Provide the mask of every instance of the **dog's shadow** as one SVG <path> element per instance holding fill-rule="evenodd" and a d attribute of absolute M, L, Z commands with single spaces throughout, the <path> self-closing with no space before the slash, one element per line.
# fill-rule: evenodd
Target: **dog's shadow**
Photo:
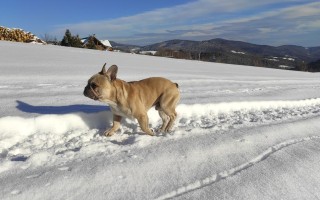
<path fill-rule="evenodd" d="M 135 143 L 136 141 L 136 136 L 132 135 L 129 135 L 128 138 L 125 139 L 120 141 L 112 139 L 109 141 L 114 144 L 123 146 L 126 145 L 131 145 Z"/>
<path fill-rule="evenodd" d="M 16 100 L 17 104 L 16 108 L 21 111 L 27 113 L 46 115 L 55 115 L 74 114 L 81 118 L 88 126 L 91 129 L 98 129 L 99 131 L 97 134 L 101 136 L 105 136 L 104 135 L 105 130 L 110 128 L 112 124 L 113 115 L 109 106 L 103 105 L 87 105 L 81 104 L 61 106 L 35 106 L 19 100 Z M 132 129 L 132 132 L 137 132 L 138 125 L 137 123 L 133 123 L 124 119 L 122 119 L 121 125 Z M 135 136 L 131 136 L 125 141 L 119 142 L 111 140 L 112 143 L 120 145 L 126 145 L 134 143 L 135 140 Z M 125 133 L 130 135 L 133 133 Z"/>
<path fill-rule="evenodd" d="M 90 114 L 91 113 L 95 113 L 105 111 L 110 111 L 110 109 L 108 106 L 96 105 L 87 105 L 81 104 L 62 106 L 37 106 L 31 105 L 22 101 L 16 100 L 17 104 L 16 108 L 21 111 L 27 113 L 46 114 L 63 114 L 78 113 L 78 112 Z"/>

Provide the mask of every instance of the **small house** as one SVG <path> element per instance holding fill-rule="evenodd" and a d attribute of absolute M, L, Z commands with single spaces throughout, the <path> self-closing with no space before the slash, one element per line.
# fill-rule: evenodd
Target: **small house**
<path fill-rule="evenodd" d="M 85 48 L 92 49 L 105 50 L 112 51 L 113 49 L 111 43 L 110 44 L 109 40 L 100 40 L 95 37 L 95 35 L 90 35 L 92 36 L 86 37 L 81 39 L 82 44 L 83 42 L 83 47 Z"/>

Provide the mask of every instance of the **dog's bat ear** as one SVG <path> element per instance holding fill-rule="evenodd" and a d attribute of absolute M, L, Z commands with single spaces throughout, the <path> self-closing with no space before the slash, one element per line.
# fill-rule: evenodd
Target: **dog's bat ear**
<path fill-rule="evenodd" d="M 111 81 L 114 81 L 115 80 L 117 76 L 118 68 L 116 65 L 112 65 L 108 70 L 106 73 L 106 75 L 108 75 L 109 76 Z"/>
<path fill-rule="evenodd" d="M 106 68 L 105 70 L 106 63 L 105 63 L 102 68 L 101 72 L 98 74 L 105 75 L 107 74 Z"/>

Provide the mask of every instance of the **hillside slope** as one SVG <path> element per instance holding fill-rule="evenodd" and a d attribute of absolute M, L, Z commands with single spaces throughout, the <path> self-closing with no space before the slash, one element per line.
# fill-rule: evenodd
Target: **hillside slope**
<path fill-rule="evenodd" d="M 0 41 L 0 94 L 1 98 L 0 117 L 0 199 L 73 199 L 77 200 L 86 199 L 237 199 L 320 199 L 320 174 L 319 170 L 320 154 L 320 74 L 231 65 L 112 52 L 44 45 L 34 45 Z M 135 120 L 123 119 L 121 128 L 117 134 L 109 138 L 102 135 L 105 129 L 110 127 L 113 115 L 107 105 L 89 99 L 83 96 L 83 90 L 90 76 L 100 71 L 106 61 L 108 66 L 115 64 L 119 67 L 118 78 L 129 81 L 151 77 L 166 77 L 179 84 L 182 99 L 177 108 L 178 117 L 173 132 L 166 134 L 157 132 L 156 136 L 151 137 L 143 133 Z M 152 109 L 148 112 L 150 125 L 156 130 L 160 125 L 160 118 L 156 110 Z"/>

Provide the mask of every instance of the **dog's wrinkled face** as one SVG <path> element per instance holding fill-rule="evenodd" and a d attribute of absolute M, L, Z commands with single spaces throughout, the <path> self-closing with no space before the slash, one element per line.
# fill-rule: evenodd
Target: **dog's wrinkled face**
<path fill-rule="evenodd" d="M 83 91 L 84 96 L 85 96 L 94 100 L 98 100 L 100 101 L 107 100 L 111 97 L 113 92 L 112 87 L 112 83 L 116 78 L 117 71 L 117 67 L 116 65 L 112 65 L 108 70 L 108 71 L 105 70 L 105 66 L 106 64 L 103 65 L 102 71 L 97 74 L 93 75 L 88 81 L 87 85 L 84 89 L 84 93 Z"/>
<path fill-rule="evenodd" d="M 105 76 L 98 74 L 96 74 L 89 79 L 87 85 L 84 90 L 84 96 L 85 96 L 94 100 L 99 100 L 103 98 L 105 92 L 103 92 L 108 90 L 108 85 L 110 88 L 110 85 L 109 80 Z"/>

